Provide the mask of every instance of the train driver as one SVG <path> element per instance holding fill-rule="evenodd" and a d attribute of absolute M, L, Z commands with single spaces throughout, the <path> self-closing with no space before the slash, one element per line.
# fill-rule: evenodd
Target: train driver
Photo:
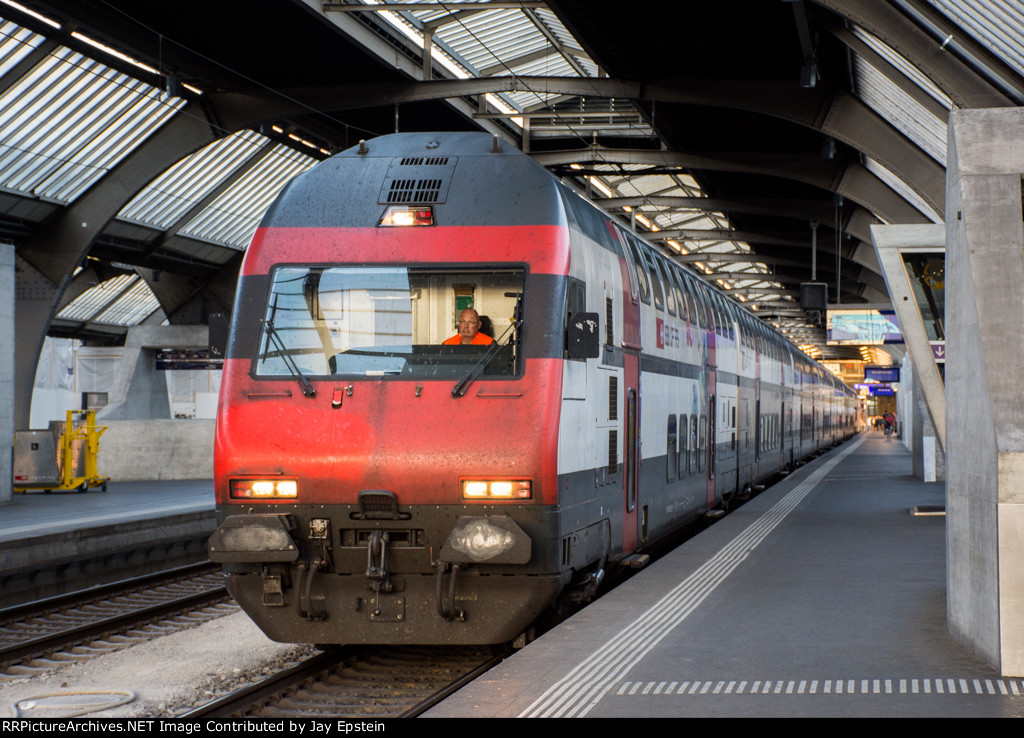
<path fill-rule="evenodd" d="M 458 324 L 458 333 L 444 341 L 443 345 L 488 345 L 494 343 L 494 339 L 487 335 L 479 332 L 481 323 L 479 315 L 474 308 L 466 308 L 460 314 Z"/>

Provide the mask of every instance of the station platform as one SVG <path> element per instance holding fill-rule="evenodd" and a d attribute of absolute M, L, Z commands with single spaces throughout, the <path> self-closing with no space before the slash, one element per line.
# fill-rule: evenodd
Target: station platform
<path fill-rule="evenodd" d="M 105 493 L 96 488 L 87 492 L 30 492 L 14 495 L 10 504 L 0 505 L 0 607 L 56 594 L 74 587 L 77 579 L 93 582 L 100 578 L 123 578 L 159 569 L 169 561 L 183 563 L 206 559 L 205 540 L 216 526 L 213 480 L 177 481 L 110 482 Z M 40 574 L 48 567 L 51 573 Z"/>
<path fill-rule="evenodd" d="M 911 456 L 900 442 L 868 431 L 808 463 L 426 713 L 426 717 L 1024 717 L 1024 679 L 1003 677 L 949 636 L 946 625 L 944 482 L 924 483 L 911 477 Z"/>
<path fill-rule="evenodd" d="M 44 534 L 62 533 L 100 526 L 116 525 L 148 519 L 192 513 L 212 512 L 214 508 L 213 480 L 189 480 L 185 481 L 158 481 L 110 482 L 106 493 L 96 489 L 85 492 L 53 492 L 33 491 L 14 495 L 11 504 L 0 505 L 0 542 L 19 540 Z"/>

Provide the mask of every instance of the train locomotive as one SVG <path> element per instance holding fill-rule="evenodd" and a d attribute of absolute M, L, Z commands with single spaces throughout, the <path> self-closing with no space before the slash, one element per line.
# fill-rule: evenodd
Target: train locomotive
<path fill-rule="evenodd" d="M 412 133 L 381 136 L 325 160 L 287 185 L 262 219 L 241 267 L 224 365 L 215 443 L 215 481 L 219 526 L 209 541 L 210 558 L 223 565 L 231 595 L 274 641 L 320 643 L 489 644 L 513 641 L 556 602 L 590 598 L 607 570 L 642 564 L 649 546 L 693 520 L 722 514 L 771 475 L 854 433 L 857 401 L 851 391 L 772 329 L 614 220 L 505 141 L 481 133 Z M 478 314 L 487 345 L 450 342 L 467 307 Z"/>

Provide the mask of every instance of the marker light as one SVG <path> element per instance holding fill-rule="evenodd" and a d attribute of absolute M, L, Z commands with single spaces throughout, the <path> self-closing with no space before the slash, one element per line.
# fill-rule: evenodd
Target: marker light
<path fill-rule="evenodd" d="M 462 480 L 462 498 L 466 500 L 520 500 L 532 498 L 532 481 L 527 479 L 519 480 Z"/>
<path fill-rule="evenodd" d="M 235 479 L 230 481 L 230 498 L 235 499 L 266 500 L 297 499 L 297 481 L 293 479 Z"/>
<path fill-rule="evenodd" d="M 415 206 L 393 205 L 388 207 L 377 226 L 384 227 L 431 226 L 435 224 L 432 206 Z"/>

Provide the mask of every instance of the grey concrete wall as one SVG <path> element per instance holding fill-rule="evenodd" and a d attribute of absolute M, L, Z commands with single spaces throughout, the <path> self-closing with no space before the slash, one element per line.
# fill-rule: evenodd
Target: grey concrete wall
<path fill-rule="evenodd" d="M 112 482 L 125 481 L 211 479 L 213 475 L 213 452 L 214 420 L 129 420 L 117 421 L 97 420 L 98 425 L 108 427 L 100 439 L 100 449 L 98 459 L 98 473 L 110 477 Z"/>
<path fill-rule="evenodd" d="M 155 351 L 164 348 L 197 348 L 206 347 L 208 343 L 208 328 L 204 326 L 137 326 L 129 329 L 126 339 L 122 360 L 119 365 L 115 385 L 111 390 L 108 405 L 97 413 L 97 418 L 104 422 L 115 420 L 165 419 L 171 416 L 168 398 L 165 372 L 155 370 Z"/>
<path fill-rule="evenodd" d="M 10 503 L 13 499 L 12 476 L 13 472 L 14 416 L 14 367 L 15 345 L 15 277 L 14 261 L 15 247 L 10 244 L 0 244 L 0 346 L 5 347 L 0 353 L 0 504 Z"/>
<path fill-rule="evenodd" d="M 947 612 L 950 632 L 1007 676 L 1024 676 L 1024 381 L 1024 343 L 1019 336 L 1024 320 L 1024 215 L 1021 204 L 1021 174 L 1024 170 L 1024 109 L 958 110 L 951 112 L 947 172 L 946 328 L 947 547 Z"/>

